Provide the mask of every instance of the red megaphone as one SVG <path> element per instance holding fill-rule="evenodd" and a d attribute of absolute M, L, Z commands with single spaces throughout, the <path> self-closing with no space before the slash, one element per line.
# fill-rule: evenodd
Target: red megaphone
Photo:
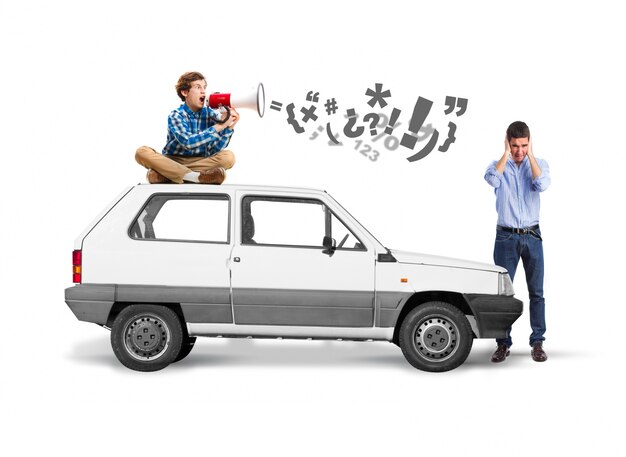
<path fill-rule="evenodd" d="M 260 117 L 263 117 L 265 108 L 265 98 L 264 87 L 262 83 L 259 83 L 256 93 L 248 94 L 244 96 L 235 96 L 229 93 L 216 93 L 209 95 L 207 105 L 211 108 L 216 109 L 222 107 L 247 108 L 256 109 Z"/>

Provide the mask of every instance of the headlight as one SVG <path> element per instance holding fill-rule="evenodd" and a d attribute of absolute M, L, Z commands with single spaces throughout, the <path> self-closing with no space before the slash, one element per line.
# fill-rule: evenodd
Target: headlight
<path fill-rule="evenodd" d="M 499 281 L 498 294 L 501 295 L 511 296 L 514 295 L 514 289 L 510 277 L 508 273 L 499 273 Z"/>

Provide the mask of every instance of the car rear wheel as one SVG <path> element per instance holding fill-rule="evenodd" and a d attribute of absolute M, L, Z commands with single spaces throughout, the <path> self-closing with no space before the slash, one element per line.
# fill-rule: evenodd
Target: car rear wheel
<path fill-rule="evenodd" d="M 408 313 L 401 325 L 399 337 L 400 346 L 405 357 L 409 363 L 418 369 L 431 372 L 442 372 L 451 370 L 461 365 L 466 359 L 470 352 L 473 341 L 473 337 L 470 324 L 464 314 L 454 306 L 444 302 L 428 302 L 417 307 Z"/>
<path fill-rule="evenodd" d="M 183 330 L 181 322 L 175 312 L 165 306 L 157 305 L 132 305 L 123 309 L 114 320 L 111 330 L 111 344 L 114 352 L 119 361 L 128 368 L 139 371 L 156 371 L 164 368 L 176 360 L 181 350 L 183 339 Z"/>

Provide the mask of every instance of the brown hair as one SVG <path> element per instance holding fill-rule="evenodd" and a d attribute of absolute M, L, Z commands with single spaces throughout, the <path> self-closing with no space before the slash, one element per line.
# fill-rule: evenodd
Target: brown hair
<path fill-rule="evenodd" d="M 175 87 L 178 95 L 180 99 L 184 102 L 186 98 L 182 95 L 182 91 L 189 91 L 191 88 L 191 83 L 198 80 L 205 80 L 204 76 L 198 72 L 187 72 L 181 75 Z"/>
<path fill-rule="evenodd" d="M 511 123 L 507 129 L 507 137 L 509 141 L 514 138 L 530 138 L 530 133 L 529 128 L 526 123 L 520 121 L 516 121 Z"/>

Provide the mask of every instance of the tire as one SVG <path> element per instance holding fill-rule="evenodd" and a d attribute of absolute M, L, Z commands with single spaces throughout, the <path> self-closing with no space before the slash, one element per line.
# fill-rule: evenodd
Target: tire
<path fill-rule="evenodd" d="M 120 362 L 128 368 L 138 371 L 156 371 L 164 368 L 176 360 L 181 350 L 184 335 L 182 325 L 176 313 L 165 306 L 157 305 L 132 305 L 123 309 L 115 319 L 111 329 L 111 343 L 113 351 Z"/>
<path fill-rule="evenodd" d="M 469 355 L 473 342 L 473 336 L 470 324 L 464 314 L 454 306 L 444 302 L 429 302 L 421 305 L 409 312 L 401 324 L 399 336 L 399 344 L 405 357 L 410 364 L 421 370 L 431 372 L 442 372 L 449 371 L 461 365 Z"/>
<path fill-rule="evenodd" d="M 196 337 L 185 337 L 180 351 L 174 362 L 177 362 L 182 360 L 189 355 L 194 346 L 196 339 Z"/>

